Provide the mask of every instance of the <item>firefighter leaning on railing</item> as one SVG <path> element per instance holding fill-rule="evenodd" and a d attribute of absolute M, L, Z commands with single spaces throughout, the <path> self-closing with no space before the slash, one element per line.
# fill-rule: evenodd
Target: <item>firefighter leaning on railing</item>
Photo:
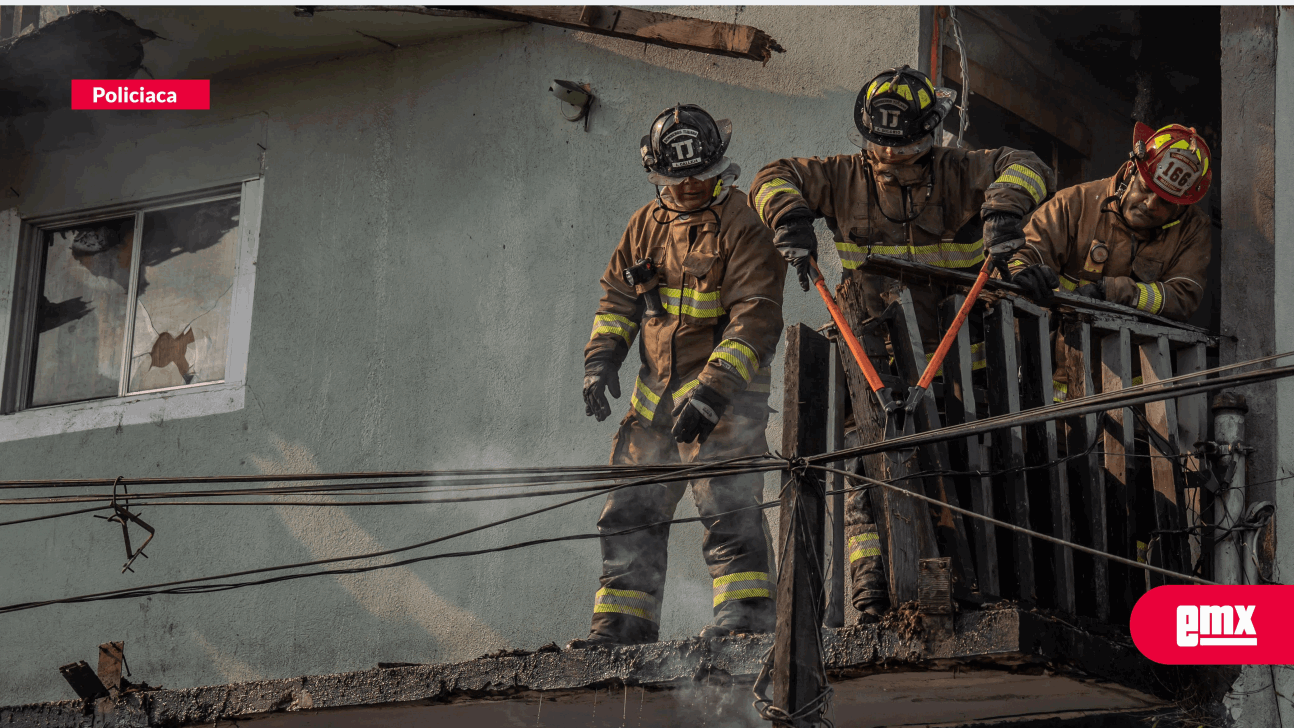
<path fill-rule="evenodd" d="M 1193 314 L 1202 298 L 1211 256 L 1211 234 L 1209 217 L 1194 205 L 1207 194 L 1213 173 L 1208 145 L 1194 129 L 1172 124 L 1155 131 L 1142 123 L 1135 124 L 1132 157 L 1114 176 L 1063 189 L 1036 210 L 1025 229 L 1026 245 L 1011 258 L 1012 281 L 1021 284 L 1032 298 L 1047 299 L 1052 287 L 1124 305 L 1182 322 Z M 1061 367 L 1056 373 L 1057 398 L 1063 398 L 1070 374 Z"/>
<path fill-rule="evenodd" d="M 1055 189 L 1054 173 L 1034 153 L 1006 148 L 972 151 L 936 146 L 933 134 L 953 107 L 956 92 L 934 86 L 925 74 L 905 66 L 883 72 L 861 89 L 855 104 L 853 140 L 863 153 L 828 157 L 779 159 L 763 168 L 752 183 L 752 203 L 763 222 L 776 231 L 774 241 L 798 272 L 802 289 L 810 287 L 809 257 L 816 257 L 817 242 L 813 220 L 822 216 L 833 234 L 847 278 L 854 277 L 863 290 L 868 314 L 876 317 L 897 297 L 897 281 L 857 270 L 869 253 L 892 255 L 940 267 L 978 272 L 988 245 L 1021 238 L 1022 219 Z M 846 531 L 850 555 L 853 603 L 868 622 L 884 611 L 889 600 L 868 490 L 852 494 L 846 509 Z M 939 341 L 938 304 L 953 291 L 945 286 L 912 287 L 911 291 L 925 353 L 932 355 Z M 983 368 L 982 345 L 972 347 L 973 367 Z"/>
<path fill-rule="evenodd" d="M 733 185 L 740 169 L 726 157 L 732 124 L 715 120 L 698 106 L 680 105 L 659 114 L 640 148 L 649 181 L 658 186 L 658 198 L 634 213 L 601 281 L 604 293 L 595 313 L 592 337 L 585 349 L 585 412 L 601 421 L 611 413 L 603 391 L 620 396 L 618 369 L 637 338 L 642 364 L 630 398 L 630 407 L 613 441 L 612 465 L 625 465 L 720 460 L 766 454 L 770 367 L 782 330 L 782 298 L 787 266 L 772 244 L 772 235 L 747 205 L 747 196 Z M 604 563 L 589 638 L 572 641 L 571 647 L 649 642 L 657 640 L 665 579 L 669 525 L 639 528 L 671 519 L 687 482 L 635 486 L 611 493 L 598 521 Z M 761 503 L 765 478 L 760 473 L 696 479 L 690 485 L 705 528 L 703 551 L 713 583 L 714 619 L 701 636 L 771 631 L 775 625 L 774 592 Z"/>

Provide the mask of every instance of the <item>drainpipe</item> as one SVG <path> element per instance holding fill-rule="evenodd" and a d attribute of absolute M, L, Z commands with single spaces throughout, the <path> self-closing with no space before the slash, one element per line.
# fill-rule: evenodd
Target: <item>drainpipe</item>
<path fill-rule="evenodd" d="M 1214 415 L 1214 437 L 1216 445 L 1217 466 L 1222 474 L 1219 478 L 1222 486 L 1215 499 L 1214 522 L 1219 530 L 1213 551 L 1214 581 L 1223 584 L 1241 584 L 1240 531 L 1227 532 L 1241 526 L 1245 508 L 1246 450 L 1243 441 L 1245 433 L 1245 418 L 1248 408 L 1244 395 L 1232 392 L 1223 392 L 1216 396 L 1213 403 Z"/>
<path fill-rule="evenodd" d="M 1251 585 L 1260 584 L 1260 576 L 1258 556 L 1258 537 L 1261 530 L 1271 519 L 1274 515 L 1275 505 L 1267 500 L 1251 504 L 1246 511 L 1243 526 L 1243 539 L 1244 549 L 1241 555 L 1243 579 L 1242 583 Z"/>

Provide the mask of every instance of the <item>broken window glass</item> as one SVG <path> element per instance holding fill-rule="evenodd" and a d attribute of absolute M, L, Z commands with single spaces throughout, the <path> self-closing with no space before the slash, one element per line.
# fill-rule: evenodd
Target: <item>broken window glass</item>
<path fill-rule="evenodd" d="M 36 335 L 30 405 L 37 406 L 118 395 L 127 317 L 135 217 L 122 218 L 44 232 L 43 276 L 36 306 Z"/>
<path fill-rule="evenodd" d="M 128 391 L 135 392 L 223 380 L 225 373 L 229 318 L 234 277 L 239 224 L 239 200 L 235 198 L 146 212 L 143 216 L 139 271 Z"/>

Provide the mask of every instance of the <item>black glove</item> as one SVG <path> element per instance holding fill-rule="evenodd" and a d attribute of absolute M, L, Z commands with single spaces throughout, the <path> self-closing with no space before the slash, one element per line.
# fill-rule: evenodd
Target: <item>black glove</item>
<path fill-rule="evenodd" d="M 802 289 L 807 292 L 813 284 L 814 278 L 810 260 L 816 258 L 818 241 L 813 225 L 813 218 L 808 215 L 791 213 L 783 217 L 774 233 L 774 244 L 789 264 L 793 266 L 796 270 Z"/>
<path fill-rule="evenodd" d="M 1105 283 L 1103 279 L 1096 283 L 1086 283 L 1078 288 L 1075 292 L 1077 295 L 1101 301 L 1106 300 Z"/>
<path fill-rule="evenodd" d="M 612 412 L 603 390 L 608 390 L 614 398 L 620 398 L 621 392 L 618 377 L 618 365 L 605 359 L 585 362 L 585 376 L 583 382 L 583 393 L 586 415 L 595 417 L 598 422 L 605 420 Z"/>
<path fill-rule="evenodd" d="M 688 399 L 678 404 L 673 411 L 675 422 L 670 434 L 680 443 L 691 443 L 694 439 L 704 443 L 717 425 L 728 403 L 726 399 L 704 384 L 698 384 L 692 391 Z"/>
<path fill-rule="evenodd" d="M 1004 260 L 1024 245 L 1024 235 L 1022 227 L 1022 217 L 1014 212 L 1004 211 L 993 211 L 983 210 L 983 238 L 985 250 L 991 252 L 996 258 Z M 1001 246 L 994 250 L 995 246 Z"/>
<path fill-rule="evenodd" d="M 1050 302 L 1054 294 L 1054 289 L 1060 285 L 1058 276 L 1054 271 L 1044 265 L 1031 265 L 1017 271 L 1011 278 L 1011 282 L 1022 287 L 1026 296 L 1036 301 L 1044 303 Z"/>

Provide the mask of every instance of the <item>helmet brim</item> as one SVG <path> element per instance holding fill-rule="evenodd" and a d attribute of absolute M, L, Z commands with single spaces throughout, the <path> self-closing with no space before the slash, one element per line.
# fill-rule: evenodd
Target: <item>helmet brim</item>
<path fill-rule="evenodd" d="M 648 180 L 653 184 L 660 186 L 671 186 L 679 184 L 690 178 L 701 180 L 711 179 L 723 173 L 732 163 L 731 159 L 725 156 L 714 165 L 700 172 L 687 175 L 683 177 L 672 177 L 654 172 L 648 172 Z"/>

